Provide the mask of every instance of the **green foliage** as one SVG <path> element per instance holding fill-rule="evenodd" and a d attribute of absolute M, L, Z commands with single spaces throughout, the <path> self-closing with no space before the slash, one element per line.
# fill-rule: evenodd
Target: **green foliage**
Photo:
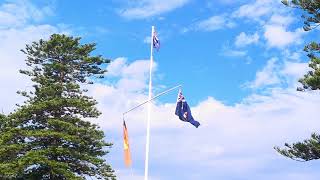
<path fill-rule="evenodd" d="M 303 87 L 299 87 L 297 90 L 301 91 L 308 90 L 319 90 L 320 88 L 320 60 L 318 54 L 319 56 L 320 50 L 320 44 L 315 42 L 312 42 L 305 46 L 304 51 L 306 51 L 310 60 L 309 66 L 311 69 L 304 77 L 299 80 L 300 83 L 302 83 Z M 305 31 L 309 31 L 319 26 L 320 24 L 320 1 L 318 0 L 295 0 L 287 1 L 289 0 L 284 0 L 281 2 L 287 6 L 300 9 L 304 11 L 306 13 L 301 16 L 304 20 L 304 24 L 303 28 Z"/>
<path fill-rule="evenodd" d="M 305 46 L 304 50 L 307 52 L 308 52 L 308 56 L 310 59 L 309 67 L 313 70 L 309 71 L 305 76 L 304 74 L 304 78 L 302 78 L 298 81 L 303 84 L 303 89 L 320 90 L 320 58 L 316 55 L 319 55 L 320 51 L 320 44 L 316 43 L 317 42 L 313 42 Z"/>
<path fill-rule="evenodd" d="M 305 31 L 309 31 L 319 26 L 320 22 L 320 15 L 319 11 L 320 7 L 320 1 L 316 0 L 290 0 L 292 1 L 286 0 L 282 0 L 282 3 L 287 6 L 300 9 L 307 13 L 301 16 L 304 20 L 304 27 L 303 27 Z"/>
<path fill-rule="evenodd" d="M 0 115 L 0 131 L 1 133 L 3 128 L 4 128 L 6 122 L 6 118 L 7 119 L 5 115 L 1 114 Z"/>
<path fill-rule="evenodd" d="M 285 148 L 283 149 L 275 147 L 276 151 L 282 155 L 298 161 L 306 161 L 318 159 L 320 158 L 320 136 L 315 133 L 310 137 L 312 138 L 301 142 L 291 144 L 285 143 Z M 310 60 L 309 66 L 311 69 L 305 76 L 298 81 L 304 86 L 297 88 L 298 91 L 313 90 L 320 90 L 320 60 L 318 56 L 320 52 L 320 44 L 315 42 L 311 42 L 305 46 L 304 51 L 306 51 Z M 297 8 L 302 10 L 307 14 L 301 15 L 304 20 L 304 30 L 309 31 L 319 26 L 320 24 L 320 0 L 293 0 L 289 2 L 288 0 L 283 0 L 282 3 L 290 7 Z"/>
<path fill-rule="evenodd" d="M 275 147 L 275 148 L 278 152 L 284 156 L 288 157 L 294 160 L 301 161 L 306 161 L 318 159 L 320 158 L 320 136 L 314 133 L 314 134 L 311 135 L 311 139 L 304 140 L 303 142 L 294 143 L 293 145 L 285 144 L 286 149 L 280 149 L 279 147 Z"/>
<path fill-rule="evenodd" d="M 104 142 L 104 132 L 96 125 L 82 119 L 85 118 L 97 118 L 101 113 L 94 107 L 98 103 L 91 97 L 84 95 L 85 90 L 81 89 L 80 85 L 84 83 L 92 84 L 90 79 L 99 78 L 103 78 L 104 71 L 100 66 L 110 61 L 99 56 L 91 56 L 90 54 L 95 48 L 95 44 L 80 44 L 80 38 L 69 37 L 65 35 L 53 34 L 48 41 L 42 40 L 38 41 L 26 46 L 22 52 L 27 55 L 26 62 L 28 70 L 20 70 L 20 72 L 30 77 L 34 83 L 34 91 L 27 92 L 19 91 L 18 93 L 27 98 L 26 102 L 18 107 L 15 111 L 7 116 L 0 116 L 0 179 L 85 179 L 86 175 L 102 179 L 115 179 L 112 168 L 106 162 L 103 158 L 108 152 L 105 148 L 110 148 L 112 144 Z"/>

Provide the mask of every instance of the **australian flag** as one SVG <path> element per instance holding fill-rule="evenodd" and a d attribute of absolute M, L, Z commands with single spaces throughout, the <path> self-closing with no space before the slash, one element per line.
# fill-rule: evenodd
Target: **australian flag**
<path fill-rule="evenodd" d="M 157 49 L 157 52 L 160 48 L 160 40 L 158 39 L 156 31 L 154 31 L 152 39 L 153 43 L 152 41 L 153 45 L 153 48 Z"/>
<path fill-rule="evenodd" d="M 190 108 L 187 103 L 183 95 L 182 94 L 181 89 L 178 94 L 177 103 L 176 107 L 175 114 L 176 115 L 178 116 L 180 120 L 187 122 L 189 122 L 197 128 L 199 127 L 200 123 L 193 118 L 191 112 Z"/>

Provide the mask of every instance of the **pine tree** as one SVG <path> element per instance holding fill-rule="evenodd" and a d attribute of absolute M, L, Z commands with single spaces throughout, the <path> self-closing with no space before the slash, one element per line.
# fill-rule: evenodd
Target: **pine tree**
<path fill-rule="evenodd" d="M 308 52 L 308 56 L 310 59 L 309 67 L 312 69 L 302 78 L 298 81 L 303 84 L 303 88 L 296 89 L 302 91 L 310 89 L 311 90 L 320 90 L 320 60 L 319 56 L 320 52 L 320 43 L 312 42 L 305 46 L 304 51 Z"/>
<path fill-rule="evenodd" d="M 297 161 L 308 161 L 313 160 L 320 159 L 320 135 L 314 133 L 311 135 L 311 139 L 307 139 L 302 142 L 294 143 L 291 145 L 287 143 L 285 143 L 285 145 L 286 149 L 282 149 L 278 147 L 275 147 L 276 150 L 282 155 Z"/>
<path fill-rule="evenodd" d="M 285 142 L 285 148 L 283 149 L 275 147 L 276 151 L 282 155 L 298 161 L 307 161 L 311 160 L 320 159 L 320 135 L 314 133 L 311 135 L 311 139 L 304 140 L 303 142 L 294 143 L 291 145 Z M 320 44 L 316 42 L 311 42 L 305 46 L 304 51 L 306 51 L 310 60 L 309 67 L 313 70 L 311 70 L 302 78 L 298 81 L 304 86 L 296 89 L 300 91 L 311 90 L 320 90 L 320 60 L 319 56 L 320 50 Z M 309 31 L 316 28 L 320 25 L 320 0 L 293 0 L 289 2 L 288 0 L 284 0 L 281 2 L 287 6 L 297 8 L 302 10 L 308 13 L 301 16 L 304 20 L 304 30 Z"/>
<path fill-rule="evenodd" d="M 101 114 L 96 108 L 97 101 L 92 98 L 85 95 L 86 90 L 81 88 L 81 84 L 92 84 L 92 80 L 96 78 L 103 78 L 103 74 L 107 71 L 101 69 L 101 65 L 108 63 L 110 61 L 100 56 L 93 56 L 89 54 L 95 49 L 96 44 L 80 44 L 80 38 L 69 37 L 65 35 L 53 34 L 47 41 L 42 39 L 29 45 L 22 51 L 26 56 L 27 70 L 20 70 L 21 73 L 30 77 L 33 82 L 34 90 L 29 92 L 19 91 L 18 93 L 26 97 L 26 101 L 6 117 L 2 115 L 2 121 L 4 125 L 0 130 L 0 178 L 5 179 L 55 179 L 59 180 L 68 179 L 84 179 L 89 176 L 101 179 L 115 179 L 114 172 L 103 157 L 109 152 L 105 148 L 110 148 L 112 144 L 104 142 L 104 132 L 96 125 L 84 120 L 84 118 L 96 118 Z"/>
<path fill-rule="evenodd" d="M 320 88 L 320 60 L 319 56 L 320 50 L 320 43 L 315 42 L 311 42 L 305 46 L 304 51 L 306 51 L 310 60 L 309 66 L 311 69 L 305 76 L 298 81 L 302 83 L 303 87 L 299 87 L 297 90 L 301 91 L 308 90 L 319 90 Z M 314 29 L 318 27 L 320 24 L 320 1 L 318 0 L 293 0 L 289 2 L 288 0 L 283 0 L 282 3 L 289 7 L 297 8 L 302 10 L 306 13 L 301 16 L 304 20 L 304 24 L 303 28 L 305 31 L 309 31 Z"/>

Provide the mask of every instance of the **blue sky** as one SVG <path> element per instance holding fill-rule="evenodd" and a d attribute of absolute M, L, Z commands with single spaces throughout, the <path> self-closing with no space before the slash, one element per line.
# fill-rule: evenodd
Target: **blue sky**
<path fill-rule="evenodd" d="M 195 117 L 202 124 L 198 130 L 174 117 L 176 91 L 157 100 L 153 105 L 153 114 L 151 124 L 150 179 L 319 179 L 319 162 L 298 163 L 280 156 L 273 150 L 273 146 L 308 138 L 311 132 L 319 131 L 319 123 L 317 118 L 320 99 L 319 92 L 296 92 L 297 81 L 308 70 L 306 54 L 302 51 L 304 44 L 312 40 L 319 41 L 318 30 L 306 33 L 302 29 L 301 11 L 284 7 L 279 0 L 219 0 L 215 1 L 177 0 L 150 0 L 66 1 L 58 0 L 42 1 L 12 0 L 0 1 L 0 80 L 7 86 L 0 86 L 2 107 L 5 113 L 12 111 L 16 102 L 24 100 L 14 93 L 20 89 L 31 89 L 31 81 L 16 72 L 24 66 L 24 57 L 20 51 L 25 44 L 42 38 L 47 39 L 51 33 L 62 33 L 82 37 L 82 43 L 97 42 L 97 48 L 94 53 L 112 59 L 112 63 L 105 67 L 108 71 L 104 80 L 88 87 L 89 93 L 99 101 L 98 107 L 103 113 L 101 117 L 90 121 L 99 124 L 106 134 L 106 140 L 115 144 L 106 158 L 115 170 L 119 179 L 142 179 L 144 171 L 144 156 L 146 121 L 146 109 L 142 108 L 126 116 L 133 159 L 132 172 L 123 165 L 121 112 L 147 99 L 150 47 L 149 42 L 151 26 L 155 25 L 161 44 L 161 50 L 154 54 L 156 65 L 154 71 L 154 94 L 181 83 L 184 93 Z"/>

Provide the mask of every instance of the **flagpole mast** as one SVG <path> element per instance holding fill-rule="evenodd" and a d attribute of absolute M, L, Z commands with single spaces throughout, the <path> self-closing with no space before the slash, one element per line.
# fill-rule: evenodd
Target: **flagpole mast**
<path fill-rule="evenodd" d="M 145 175 L 144 180 L 148 180 L 148 173 L 149 155 L 150 137 L 150 128 L 151 110 L 151 103 L 149 102 L 148 105 L 148 109 L 147 126 L 146 144 L 145 167 Z M 151 100 L 152 96 L 152 77 L 153 59 L 153 40 L 154 30 L 154 26 L 152 26 L 150 46 L 150 66 L 149 83 L 149 88 L 148 101 L 149 101 Z"/>

